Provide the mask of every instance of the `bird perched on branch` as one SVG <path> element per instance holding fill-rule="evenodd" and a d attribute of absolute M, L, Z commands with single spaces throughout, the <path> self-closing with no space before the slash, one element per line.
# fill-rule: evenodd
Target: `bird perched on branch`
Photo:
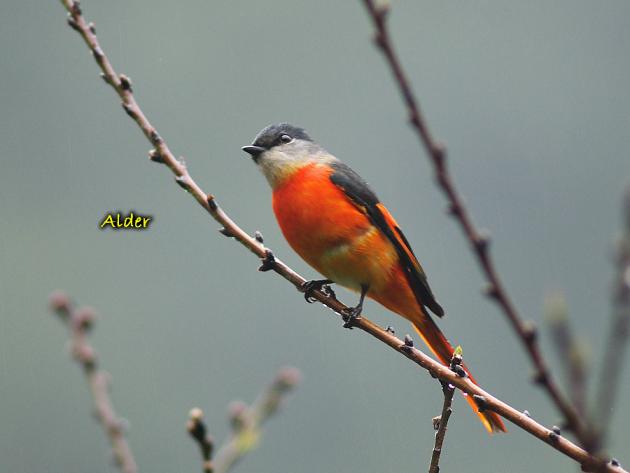
<path fill-rule="evenodd" d="M 304 289 L 306 298 L 314 290 L 334 282 L 360 294 L 359 303 L 344 315 L 349 327 L 353 318 L 359 316 L 366 296 L 409 320 L 429 348 L 442 363 L 449 365 L 454 349 L 429 315 L 429 311 L 439 317 L 444 316 L 444 311 L 433 294 L 423 270 L 398 224 L 368 185 L 359 175 L 311 139 L 304 129 L 283 123 L 266 127 L 255 138 L 253 144 L 241 148 L 251 156 L 266 178 L 273 190 L 273 209 L 283 234 L 293 249 L 326 279 L 306 282 Z M 469 402 L 489 432 L 506 431 L 501 418 L 494 412 L 479 412 L 475 401 L 467 395 Z M 475 382 L 465 366 L 463 366 L 471 380 Z"/>

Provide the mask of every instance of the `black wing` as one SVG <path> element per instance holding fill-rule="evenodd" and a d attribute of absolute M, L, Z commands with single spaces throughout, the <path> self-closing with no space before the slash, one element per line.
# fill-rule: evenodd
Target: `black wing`
<path fill-rule="evenodd" d="M 330 163 L 334 171 L 330 177 L 331 181 L 343 190 L 345 194 L 367 214 L 373 224 L 385 235 L 395 248 L 409 284 L 420 306 L 429 308 L 434 314 L 440 317 L 444 316 L 444 310 L 436 300 L 429 286 L 426 275 L 422 270 L 405 236 L 399 227 L 389 225 L 385 216 L 379 207 L 380 202 L 377 196 L 360 176 L 347 165 L 338 161 Z"/>

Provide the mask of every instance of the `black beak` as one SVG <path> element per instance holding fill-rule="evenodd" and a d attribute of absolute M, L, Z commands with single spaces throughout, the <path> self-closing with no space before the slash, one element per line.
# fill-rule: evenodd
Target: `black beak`
<path fill-rule="evenodd" d="M 253 145 L 250 145 L 242 147 L 242 150 L 251 155 L 251 156 L 254 160 L 256 162 L 259 155 L 263 153 L 266 149 L 262 147 Z"/>

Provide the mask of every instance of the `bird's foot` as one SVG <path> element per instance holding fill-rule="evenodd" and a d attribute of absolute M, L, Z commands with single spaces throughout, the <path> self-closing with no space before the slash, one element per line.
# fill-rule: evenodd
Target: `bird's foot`
<path fill-rule="evenodd" d="M 328 285 L 334 282 L 328 279 L 322 280 L 313 280 L 307 281 L 300 286 L 300 291 L 304 293 L 304 298 L 308 303 L 312 303 L 318 300 L 313 297 L 313 292 L 319 290 L 324 292 L 327 296 L 336 298 L 336 295 L 332 288 Z"/>
<path fill-rule="evenodd" d="M 258 271 L 265 272 L 269 271 L 274 270 L 276 266 L 276 262 L 275 257 L 272 251 L 267 249 L 264 256 L 261 260 L 261 264 L 258 269 Z"/>
<path fill-rule="evenodd" d="M 360 317 L 362 310 L 362 304 L 357 305 L 359 306 L 349 308 L 345 310 L 341 314 L 342 318 L 344 322 L 343 327 L 345 328 L 352 329 L 354 325 L 357 318 Z"/>
<path fill-rule="evenodd" d="M 356 307 L 348 308 L 341 313 L 344 323 L 343 327 L 345 328 L 352 329 L 355 324 L 356 320 L 361 314 L 364 301 L 369 289 L 369 284 L 361 284 L 361 293 L 360 297 L 359 302 Z"/>

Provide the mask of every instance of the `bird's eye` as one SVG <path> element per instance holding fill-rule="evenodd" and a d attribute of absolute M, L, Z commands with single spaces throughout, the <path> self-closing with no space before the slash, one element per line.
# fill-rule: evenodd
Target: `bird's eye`
<path fill-rule="evenodd" d="M 282 134 L 280 138 L 281 142 L 286 143 L 288 143 L 292 141 L 292 137 L 286 134 Z"/>

